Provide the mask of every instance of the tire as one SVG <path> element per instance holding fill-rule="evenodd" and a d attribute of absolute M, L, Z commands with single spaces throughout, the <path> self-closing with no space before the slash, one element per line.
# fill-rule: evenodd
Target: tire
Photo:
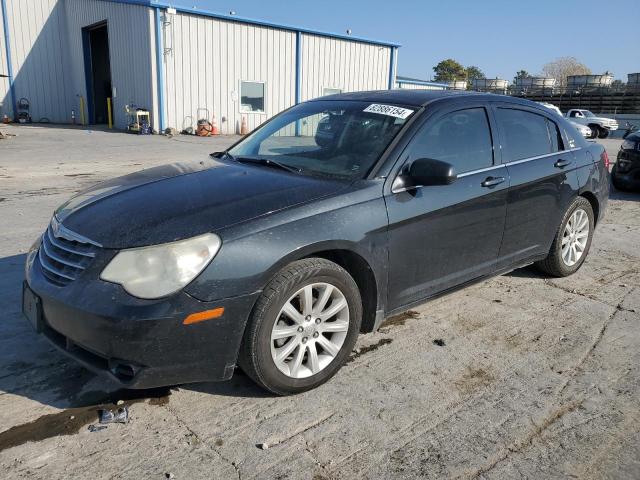
<path fill-rule="evenodd" d="M 593 210 L 588 200 L 579 196 L 571 204 L 567 210 L 557 230 L 549 252 L 545 259 L 535 263 L 536 267 L 543 272 L 555 277 L 564 277 L 575 273 L 582 265 L 588 254 L 592 240 L 595 222 Z M 576 222 L 576 218 L 581 216 L 577 211 L 582 211 L 588 221 L 586 237 L 582 237 L 572 240 L 571 236 L 567 234 L 567 225 L 569 222 L 576 223 L 573 227 L 580 227 L 582 220 Z M 568 236 L 567 242 L 569 247 L 574 243 L 576 255 L 580 248 L 582 248 L 578 258 L 572 264 L 572 252 L 569 252 L 569 261 L 566 260 L 565 250 L 563 252 L 563 240 Z M 584 230 L 578 230 L 577 235 L 584 234 Z"/>
<path fill-rule="evenodd" d="M 589 125 L 589 127 L 591 130 L 591 137 L 589 138 L 593 139 L 597 138 L 597 137 L 599 133 L 599 127 L 596 125 Z"/>
<path fill-rule="evenodd" d="M 352 350 L 358 335 L 362 318 L 362 301 L 357 285 L 349 273 L 337 264 L 321 258 L 310 258 L 293 262 L 284 268 L 270 281 L 257 301 L 244 334 L 239 356 L 239 365 L 247 375 L 263 388 L 277 395 L 288 395 L 300 393 L 317 387 L 331 378 L 342 366 Z M 308 315 L 311 310 L 304 307 L 304 300 L 306 292 L 310 292 L 313 315 Z M 318 313 L 319 303 L 327 292 L 326 306 Z M 343 300 L 347 303 L 337 313 L 331 314 L 331 310 L 343 306 Z"/>
<path fill-rule="evenodd" d="M 607 138 L 609 136 L 609 132 L 608 130 L 604 128 L 601 128 L 599 129 L 598 138 L 603 139 Z"/>

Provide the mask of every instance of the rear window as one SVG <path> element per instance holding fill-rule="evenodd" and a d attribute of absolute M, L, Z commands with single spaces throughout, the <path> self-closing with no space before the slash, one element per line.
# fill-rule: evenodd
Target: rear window
<path fill-rule="evenodd" d="M 544 155 L 552 153 L 552 146 L 549 134 L 546 117 L 537 114 L 522 110 L 515 109 L 499 108 L 497 111 L 497 121 L 501 128 L 503 137 L 502 144 L 502 148 L 503 158 L 508 162 Z"/>

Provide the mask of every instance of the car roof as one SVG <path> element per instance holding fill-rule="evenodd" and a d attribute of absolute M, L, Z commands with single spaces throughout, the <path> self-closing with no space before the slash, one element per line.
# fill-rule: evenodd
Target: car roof
<path fill-rule="evenodd" d="M 468 91 L 450 90 L 423 90 L 395 89 L 392 90 L 365 91 L 335 94 L 316 98 L 309 101 L 323 101 L 327 100 L 336 101 L 349 101 L 382 102 L 398 104 L 417 107 L 422 107 L 439 100 L 466 97 L 486 101 L 498 101 L 536 107 L 541 108 L 540 104 L 525 99 L 503 95 Z"/>

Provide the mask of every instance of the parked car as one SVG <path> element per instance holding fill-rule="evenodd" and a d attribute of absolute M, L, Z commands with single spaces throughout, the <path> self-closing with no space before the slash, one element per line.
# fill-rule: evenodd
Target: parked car
<path fill-rule="evenodd" d="M 384 319 L 453 289 L 533 263 L 549 275 L 561 277 L 575 273 L 586 259 L 595 227 L 604 214 L 608 196 L 608 158 L 602 146 L 585 141 L 567 121 L 534 102 L 505 96 L 447 91 L 395 90 L 334 95 L 302 103 L 272 118 L 226 151 L 205 160 L 153 168 L 102 183 L 75 196 L 56 210 L 49 227 L 28 251 L 22 309 L 35 328 L 64 353 L 130 389 L 231 378 L 237 364 L 261 386 L 276 394 L 293 394 L 316 387 L 334 375 L 350 356 L 358 333 L 375 331 Z"/>
<path fill-rule="evenodd" d="M 588 126 L 591 130 L 591 138 L 607 138 L 610 132 L 618 129 L 618 124 L 616 120 L 603 117 L 598 117 L 588 110 L 580 109 L 572 109 L 567 112 L 566 117 L 572 121 Z"/>
<path fill-rule="evenodd" d="M 571 120 L 568 120 L 570 124 L 576 128 L 584 138 L 592 138 L 592 132 L 591 128 L 586 125 L 581 124 Z M 556 113 L 560 116 L 564 116 L 561 111 L 556 105 L 544 102 L 537 102 L 540 104 L 548 108 Z"/>
<path fill-rule="evenodd" d="M 616 189 L 623 190 L 640 190 L 640 133 L 633 133 L 623 140 L 617 156 L 617 160 L 612 169 L 611 176 L 612 182 Z"/>

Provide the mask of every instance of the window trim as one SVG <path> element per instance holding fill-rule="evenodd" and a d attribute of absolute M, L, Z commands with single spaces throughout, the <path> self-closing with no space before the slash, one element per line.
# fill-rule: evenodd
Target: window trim
<path fill-rule="evenodd" d="M 239 82 L 239 91 L 238 106 L 240 114 L 248 114 L 267 115 L 267 82 L 265 81 L 256 80 L 240 79 Z M 242 83 L 254 83 L 263 85 L 263 99 L 264 109 L 263 111 L 247 110 L 243 110 L 242 105 Z"/>

